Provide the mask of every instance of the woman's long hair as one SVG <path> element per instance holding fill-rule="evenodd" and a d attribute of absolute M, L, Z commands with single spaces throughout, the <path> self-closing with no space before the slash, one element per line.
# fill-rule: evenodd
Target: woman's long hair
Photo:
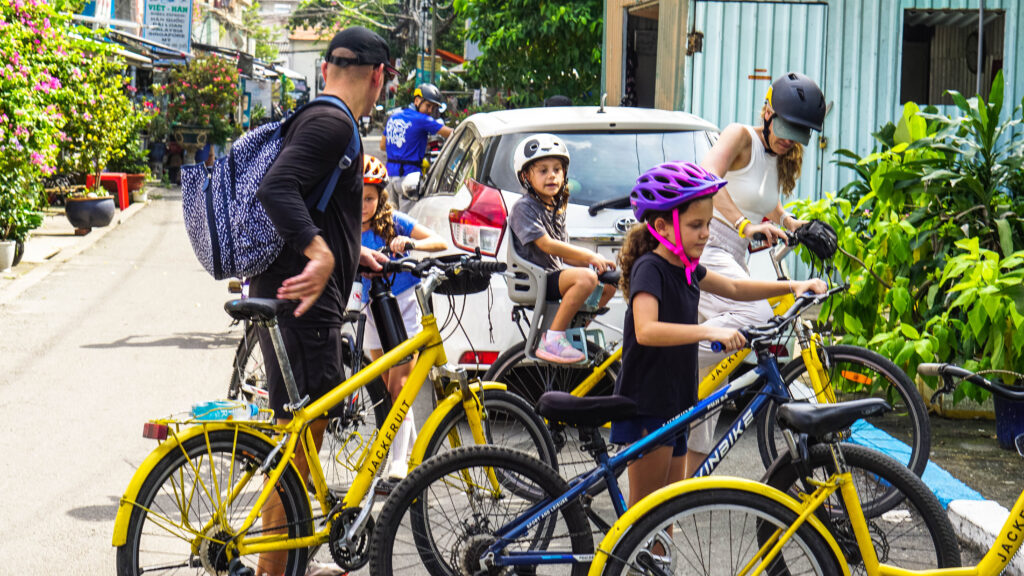
<path fill-rule="evenodd" d="M 397 236 L 394 224 L 392 208 L 388 200 L 389 196 L 388 192 L 379 186 L 377 186 L 379 195 L 376 209 L 373 216 L 370 221 L 370 229 L 381 238 L 383 239 L 385 247 L 389 246 L 392 240 Z"/>
<path fill-rule="evenodd" d="M 784 196 L 791 195 L 796 186 L 796 182 L 801 174 L 804 148 L 803 145 L 797 142 L 793 142 L 793 147 L 785 154 L 777 157 L 778 175 L 778 179 L 781 190 Z M 768 105 L 766 104 L 762 107 L 761 114 L 762 121 L 766 118 L 768 110 Z"/>

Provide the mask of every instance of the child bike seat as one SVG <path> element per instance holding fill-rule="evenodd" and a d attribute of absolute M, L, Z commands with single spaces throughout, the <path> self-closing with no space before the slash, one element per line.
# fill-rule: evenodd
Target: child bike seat
<path fill-rule="evenodd" d="M 781 425 L 801 433 L 817 438 L 849 428 L 857 420 L 879 415 L 893 409 L 881 398 L 868 398 L 831 404 L 815 404 L 800 402 L 789 402 L 779 407 L 778 420 Z"/>
<path fill-rule="evenodd" d="M 636 415 L 637 407 L 634 401 L 626 397 L 617 395 L 577 397 L 565 392 L 557 391 L 550 391 L 541 395 L 537 403 L 537 410 L 540 415 L 552 421 L 560 422 L 579 427 L 594 427 L 601 426 L 607 422 L 626 420 Z"/>

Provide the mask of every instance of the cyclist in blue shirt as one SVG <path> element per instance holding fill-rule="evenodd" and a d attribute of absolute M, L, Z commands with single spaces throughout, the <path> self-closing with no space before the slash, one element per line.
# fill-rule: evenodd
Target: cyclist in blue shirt
<path fill-rule="evenodd" d="M 397 179 L 422 170 L 422 162 L 425 155 L 427 142 L 429 135 L 438 134 L 442 137 L 447 137 L 452 133 L 452 129 L 444 125 L 443 121 L 435 117 L 443 101 L 440 90 L 432 84 L 426 83 L 416 88 L 412 106 L 401 110 L 390 117 L 381 140 L 381 149 L 387 152 L 387 170 L 390 178 Z"/>

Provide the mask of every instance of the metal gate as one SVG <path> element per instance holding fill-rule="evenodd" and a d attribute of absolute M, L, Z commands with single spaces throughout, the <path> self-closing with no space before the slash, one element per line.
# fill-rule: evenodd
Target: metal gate
<path fill-rule="evenodd" d="M 730 123 L 759 124 L 756 119 L 772 79 L 788 71 L 802 72 L 815 80 L 827 95 L 825 60 L 828 6 L 824 3 L 770 2 L 735 0 L 695 0 L 690 30 L 703 35 L 701 49 L 690 54 L 686 60 L 687 97 L 686 110 L 717 125 L 722 129 Z M 806 147 L 802 174 L 795 192 L 798 198 L 818 198 L 820 194 L 822 153 L 817 136 L 813 135 L 810 144 Z"/>

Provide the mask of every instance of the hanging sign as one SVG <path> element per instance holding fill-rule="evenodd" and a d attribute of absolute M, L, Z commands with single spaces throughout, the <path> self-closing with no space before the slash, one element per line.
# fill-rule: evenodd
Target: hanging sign
<path fill-rule="evenodd" d="M 192 0 L 144 0 L 145 8 L 145 24 L 143 36 L 149 40 L 161 43 L 186 53 L 191 52 Z"/>

